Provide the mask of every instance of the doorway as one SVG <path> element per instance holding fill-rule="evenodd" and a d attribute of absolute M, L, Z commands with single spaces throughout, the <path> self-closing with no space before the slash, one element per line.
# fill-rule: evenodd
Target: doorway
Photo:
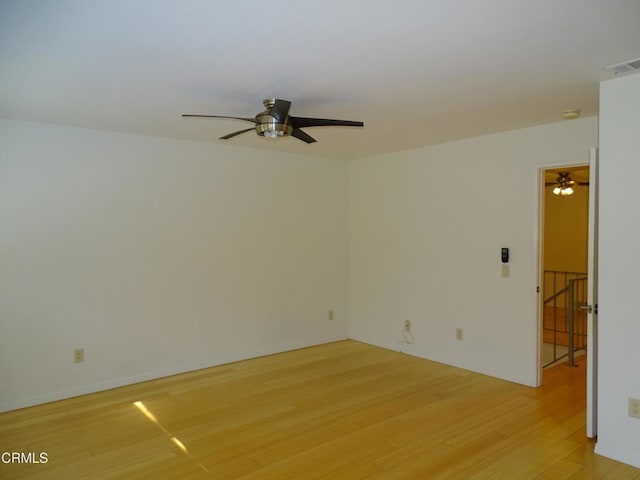
<path fill-rule="evenodd" d="M 587 312 L 578 307 L 587 304 L 587 295 L 589 244 L 588 240 L 589 216 L 589 164 L 548 168 L 543 170 L 542 175 L 544 181 L 541 211 L 541 293 L 540 322 L 542 330 L 540 337 L 540 365 L 543 370 L 542 379 L 544 379 L 544 370 L 564 362 L 576 367 L 576 359 L 585 354 L 587 345 Z"/>

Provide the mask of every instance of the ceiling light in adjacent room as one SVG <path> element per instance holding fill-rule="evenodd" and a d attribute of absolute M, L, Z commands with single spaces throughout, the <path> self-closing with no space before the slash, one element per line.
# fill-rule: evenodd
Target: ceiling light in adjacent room
<path fill-rule="evenodd" d="M 553 190 L 553 194 L 558 195 L 564 196 L 571 195 L 575 192 L 574 191 L 572 187 L 555 187 Z"/>
<path fill-rule="evenodd" d="M 554 186 L 552 193 L 559 196 L 568 196 L 573 194 L 574 190 L 573 188 L 576 184 L 576 182 L 572 180 L 568 172 L 560 172 L 557 178 L 557 182 Z"/>

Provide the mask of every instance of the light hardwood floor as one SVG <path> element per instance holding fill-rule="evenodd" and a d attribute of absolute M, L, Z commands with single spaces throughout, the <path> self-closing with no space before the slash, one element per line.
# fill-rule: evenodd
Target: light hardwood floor
<path fill-rule="evenodd" d="M 47 452 L 47 464 L 0 464 L 0 479 L 224 479 L 381 479 L 640 479 L 640 470 L 593 454 L 593 442 L 585 438 L 585 365 L 575 368 L 560 366 L 545 372 L 545 385 L 538 390 L 353 341 L 344 341 L 225 365 L 7 413 L 0 414 L 0 452 Z"/>

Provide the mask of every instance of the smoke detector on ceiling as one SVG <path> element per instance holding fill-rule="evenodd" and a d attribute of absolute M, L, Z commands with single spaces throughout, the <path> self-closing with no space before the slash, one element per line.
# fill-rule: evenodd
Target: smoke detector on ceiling
<path fill-rule="evenodd" d="M 562 112 L 562 118 L 566 120 L 570 120 L 577 119 L 580 115 L 580 109 L 576 108 L 574 109 L 566 110 Z"/>
<path fill-rule="evenodd" d="M 618 64 L 603 68 L 607 71 L 616 75 L 624 74 L 637 71 L 640 71 L 640 58 L 638 59 L 628 61 Z"/>

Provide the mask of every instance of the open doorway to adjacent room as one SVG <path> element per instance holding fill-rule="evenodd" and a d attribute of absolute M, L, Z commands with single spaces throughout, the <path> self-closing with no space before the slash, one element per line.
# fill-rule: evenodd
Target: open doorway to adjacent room
<path fill-rule="evenodd" d="M 550 168 L 544 170 L 544 192 L 542 204 L 541 227 L 541 267 L 543 271 L 541 277 L 541 321 L 542 325 L 541 344 L 541 366 L 545 369 L 561 363 L 576 365 L 580 358 L 585 354 L 587 345 L 587 312 L 581 307 L 587 304 L 588 258 L 589 196 L 589 165 Z"/>

